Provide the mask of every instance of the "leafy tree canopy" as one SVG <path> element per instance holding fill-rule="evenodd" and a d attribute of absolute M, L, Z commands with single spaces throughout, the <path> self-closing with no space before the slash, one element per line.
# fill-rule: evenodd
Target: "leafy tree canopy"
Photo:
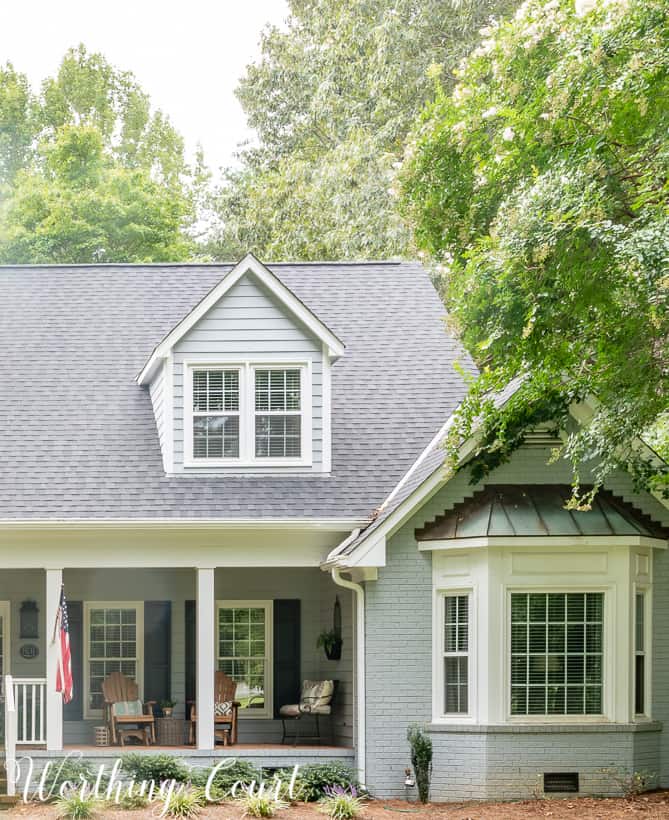
<path fill-rule="evenodd" d="M 630 467 L 639 484 L 669 494 L 667 472 L 631 444 L 667 409 L 669 355 L 669 222 L 668 218 L 669 114 L 669 3 L 665 0 L 611 0 L 597 4 L 567 0 L 526 0 L 513 19 L 485 29 L 483 42 L 459 68 L 454 90 L 440 89 L 436 101 L 425 109 L 408 145 L 402 176 L 404 208 L 415 225 L 417 242 L 440 263 L 447 301 L 462 338 L 483 369 L 459 418 L 454 437 L 469 434 L 475 417 L 483 418 L 483 440 L 473 466 L 477 478 L 505 459 L 520 442 L 523 426 L 554 420 L 569 432 L 562 451 L 574 463 L 575 503 L 587 504 L 590 499 L 577 491 L 580 475 L 593 465 L 596 486 L 616 467 Z M 582 430 L 569 429 L 566 410 L 573 400 L 596 395 L 598 403 L 591 422 Z M 483 394 L 520 373 L 528 374 L 521 389 L 503 409 L 495 409 Z"/>
<path fill-rule="evenodd" d="M 108 63 L 102 55 L 88 53 L 82 45 L 66 53 L 56 76 L 45 81 L 39 94 L 32 93 L 26 77 L 9 64 L 0 69 L 0 263 L 21 263 L 141 261 L 185 260 L 193 250 L 190 234 L 206 175 L 200 158 L 193 169 L 185 162 L 183 140 L 161 111 L 152 111 L 149 99 L 130 72 L 120 71 Z"/>
<path fill-rule="evenodd" d="M 393 183 L 406 134 L 425 101 L 433 95 L 433 74 L 441 72 L 445 86 L 452 80 L 452 70 L 478 37 L 478 28 L 492 15 L 516 6 L 512 0 L 368 0 L 291 0 L 287 29 L 269 28 L 262 37 L 262 59 L 249 67 L 237 91 L 251 126 L 257 130 L 259 145 L 241 153 L 241 168 L 227 173 L 216 202 L 221 225 L 211 249 L 220 258 L 234 257 L 251 248 L 265 258 L 385 258 L 406 253 L 412 239 L 397 211 Z"/>

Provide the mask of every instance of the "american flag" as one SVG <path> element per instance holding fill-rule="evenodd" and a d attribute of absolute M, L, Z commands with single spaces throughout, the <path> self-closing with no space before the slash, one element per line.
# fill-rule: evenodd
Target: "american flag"
<path fill-rule="evenodd" d="M 61 692 L 65 705 L 73 699 L 73 681 L 71 660 L 68 615 L 64 586 L 61 586 L 61 595 L 56 620 L 57 639 L 59 643 L 59 658 L 56 681 L 56 691 Z"/>

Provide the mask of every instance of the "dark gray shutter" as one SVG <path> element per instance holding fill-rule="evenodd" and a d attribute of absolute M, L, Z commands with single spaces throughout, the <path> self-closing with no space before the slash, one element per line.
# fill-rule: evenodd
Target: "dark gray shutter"
<path fill-rule="evenodd" d="M 273 601 L 274 661 L 273 666 L 274 688 L 274 716 L 279 717 L 279 710 L 282 705 L 296 703 L 299 698 L 301 683 L 300 645 L 301 637 L 300 612 L 300 599 L 282 599 Z"/>
<path fill-rule="evenodd" d="M 74 721 L 83 719 L 83 704 L 84 700 L 83 685 L 83 644 L 84 640 L 83 621 L 83 605 L 81 601 L 72 601 L 68 600 L 67 605 L 69 628 L 71 661 L 73 678 L 73 699 L 68 703 L 63 705 L 63 719 L 67 721 Z"/>
<path fill-rule="evenodd" d="M 193 599 L 185 601 L 185 695 L 186 703 L 191 702 L 195 702 L 196 695 L 196 603 Z"/>
<path fill-rule="evenodd" d="M 170 699 L 171 687 L 170 683 L 171 655 L 171 601 L 145 601 L 144 608 L 144 699 L 157 701 Z"/>

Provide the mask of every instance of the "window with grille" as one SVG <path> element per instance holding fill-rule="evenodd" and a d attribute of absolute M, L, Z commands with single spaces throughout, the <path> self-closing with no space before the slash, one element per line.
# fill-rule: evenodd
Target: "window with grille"
<path fill-rule="evenodd" d="M 266 714 L 271 706 L 270 682 L 271 658 L 271 602 L 259 602 L 245 603 L 229 602 L 218 607 L 218 669 L 231 677 L 237 684 L 236 698 L 241 704 L 240 708 L 251 713 Z"/>
<path fill-rule="evenodd" d="M 240 375 L 237 369 L 196 369 L 192 375 L 193 407 L 193 455 L 195 459 L 229 458 L 234 459 L 239 458 L 240 448 Z"/>
<path fill-rule="evenodd" d="M 634 672 L 634 692 L 635 714 L 639 716 L 646 714 L 646 700 L 645 696 L 646 682 L 646 619 L 645 615 L 646 605 L 646 596 L 644 592 L 637 592 L 635 596 L 635 646 L 634 661 L 635 665 Z"/>
<path fill-rule="evenodd" d="M 88 611 L 88 675 L 87 712 L 100 712 L 103 708 L 102 682 L 113 672 L 119 672 L 138 682 L 138 666 L 140 654 L 138 647 L 138 614 L 136 606 L 116 607 L 91 606 Z"/>
<path fill-rule="evenodd" d="M 444 714 L 467 714 L 469 710 L 469 690 L 470 600 L 470 594 L 444 595 Z"/>
<path fill-rule="evenodd" d="M 260 458 L 300 458 L 301 451 L 301 372 L 298 367 L 288 369 L 255 369 L 255 457 Z"/>
<path fill-rule="evenodd" d="M 511 598 L 511 715 L 600 715 L 603 710 L 603 629 L 604 593 L 587 592 L 583 593 L 512 593 Z"/>

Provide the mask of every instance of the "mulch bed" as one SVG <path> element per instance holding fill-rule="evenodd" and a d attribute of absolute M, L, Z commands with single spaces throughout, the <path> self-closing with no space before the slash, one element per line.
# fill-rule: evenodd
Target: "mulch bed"
<path fill-rule="evenodd" d="M 393 800 L 373 800 L 365 804 L 362 820 L 526 820 L 530 818 L 550 818 L 554 820 L 628 820 L 632 818 L 669 820 L 669 790 L 662 790 L 632 798 L 590 798 L 535 800 L 504 803 L 447 803 L 423 805 Z M 51 820 L 57 816 L 54 806 L 34 804 L 22 805 L 2 814 L 6 817 L 36 818 Z M 205 808 L 199 816 L 204 820 L 242 820 L 243 809 L 234 803 L 229 802 L 219 806 Z M 277 820 L 323 820 L 324 816 L 311 804 L 300 804 L 278 812 Z M 155 808 L 146 810 L 128 811 L 105 809 L 100 816 L 107 820 L 133 820 L 137 818 L 155 818 L 160 810 Z"/>

